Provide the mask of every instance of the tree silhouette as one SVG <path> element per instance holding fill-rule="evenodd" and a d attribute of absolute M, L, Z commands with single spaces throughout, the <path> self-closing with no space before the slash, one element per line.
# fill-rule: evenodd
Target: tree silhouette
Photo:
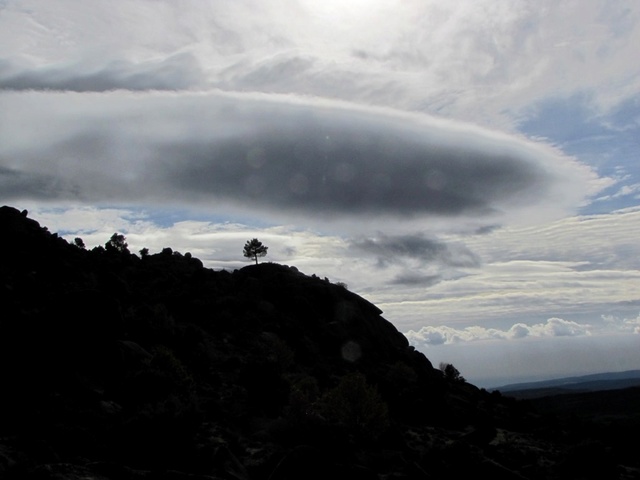
<path fill-rule="evenodd" d="M 258 265 L 258 257 L 264 257 L 267 253 L 268 247 L 264 246 L 256 237 L 254 239 L 247 241 L 243 249 L 243 253 L 246 258 L 253 258 Z"/>
<path fill-rule="evenodd" d="M 109 252 L 125 253 L 129 253 L 128 246 L 125 236 L 116 232 L 112 235 L 110 239 L 105 245 L 105 249 Z"/>
<path fill-rule="evenodd" d="M 449 363 L 441 362 L 439 366 L 440 370 L 444 373 L 445 378 L 458 382 L 465 383 L 466 379 L 462 376 L 458 369 Z"/>

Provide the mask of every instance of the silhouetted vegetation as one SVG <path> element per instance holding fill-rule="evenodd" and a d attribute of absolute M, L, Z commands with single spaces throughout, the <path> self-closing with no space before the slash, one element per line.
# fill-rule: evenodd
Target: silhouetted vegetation
<path fill-rule="evenodd" d="M 572 406 L 573 414 L 555 412 L 550 405 L 536 404 L 485 391 L 467 383 L 454 366 L 437 368 L 382 316 L 382 311 L 348 289 L 283 265 L 264 263 L 229 272 L 204 268 L 200 260 L 165 247 L 160 253 L 130 253 L 124 235 L 116 233 L 102 246 L 87 250 L 56 236 L 16 209 L 0 207 L 0 298 L 3 310 L 0 320 L 0 479 L 98 478 L 102 480 L 167 479 L 281 479 L 290 478 L 437 479 L 473 477 L 510 478 L 636 478 L 640 467 L 634 448 L 622 439 L 638 426 L 638 413 L 629 411 L 625 418 L 578 416 L 580 402 Z"/>
<path fill-rule="evenodd" d="M 125 253 L 129 253 L 128 249 L 128 245 L 126 239 L 124 235 L 116 233 L 114 233 L 109 240 L 105 245 L 106 252 Z"/>
<path fill-rule="evenodd" d="M 452 381 L 465 382 L 465 378 L 461 374 L 458 369 L 451 364 L 442 362 L 439 365 L 440 370 L 444 373 L 444 377 Z"/>
<path fill-rule="evenodd" d="M 258 263 L 258 258 L 266 256 L 268 248 L 261 243 L 256 237 L 246 242 L 243 250 L 243 254 L 246 258 L 255 259 L 256 266 Z"/>
<path fill-rule="evenodd" d="M 343 376 L 337 386 L 327 392 L 322 402 L 325 417 L 336 422 L 354 434 L 363 438 L 375 438 L 381 435 L 389 426 L 388 407 L 379 394 L 376 388 L 368 384 L 365 377 L 357 371 Z"/>

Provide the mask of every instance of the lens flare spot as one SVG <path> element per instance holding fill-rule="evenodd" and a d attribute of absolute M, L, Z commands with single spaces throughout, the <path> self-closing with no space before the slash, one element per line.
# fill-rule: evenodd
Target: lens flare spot
<path fill-rule="evenodd" d="M 348 341 L 342 346 L 341 353 L 344 360 L 351 362 L 355 362 L 361 358 L 362 354 L 360 345 L 356 342 L 352 341 Z"/>

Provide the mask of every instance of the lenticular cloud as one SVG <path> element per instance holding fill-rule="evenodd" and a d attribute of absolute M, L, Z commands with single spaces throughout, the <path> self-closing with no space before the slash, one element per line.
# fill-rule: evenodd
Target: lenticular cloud
<path fill-rule="evenodd" d="M 597 188 L 597 176 L 587 168 L 543 145 L 467 125 L 429 117 L 284 96 L 219 93 L 115 92 L 102 93 L 4 92 L 2 101 L 8 106 L 0 116 L 4 126 L 0 146 L 0 185 L 9 186 L 20 180 L 20 190 L 3 188 L 5 199 L 37 194 L 39 198 L 96 202 L 218 204 L 254 211 L 329 218 L 370 217 L 416 218 L 429 217 L 495 217 L 532 211 L 556 215 L 576 207 Z"/>

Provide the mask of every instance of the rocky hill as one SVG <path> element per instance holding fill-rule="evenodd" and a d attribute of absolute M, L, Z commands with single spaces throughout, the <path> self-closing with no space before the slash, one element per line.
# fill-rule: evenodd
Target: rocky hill
<path fill-rule="evenodd" d="M 479 389 L 455 375 L 445 375 L 410 345 L 378 308 L 346 288 L 273 262 L 249 266 L 232 272 L 207 270 L 197 258 L 165 248 L 161 253 L 139 256 L 129 253 L 126 243 L 107 241 L 104 248 L 87 249 L 67 242 L 16 209 L 0 207 L 0 319 L 0 478 L 128 480 L 149 479 L 215 479 L 246 480 L 321 479 L 343 476 L 354 479 L 440 479 L 488 476 L 499 479 L 638 478 L 638 459 L 629 449 L 613 449 L 582 423 L 575 425 L 534 409 L 528 402 Z"/>

